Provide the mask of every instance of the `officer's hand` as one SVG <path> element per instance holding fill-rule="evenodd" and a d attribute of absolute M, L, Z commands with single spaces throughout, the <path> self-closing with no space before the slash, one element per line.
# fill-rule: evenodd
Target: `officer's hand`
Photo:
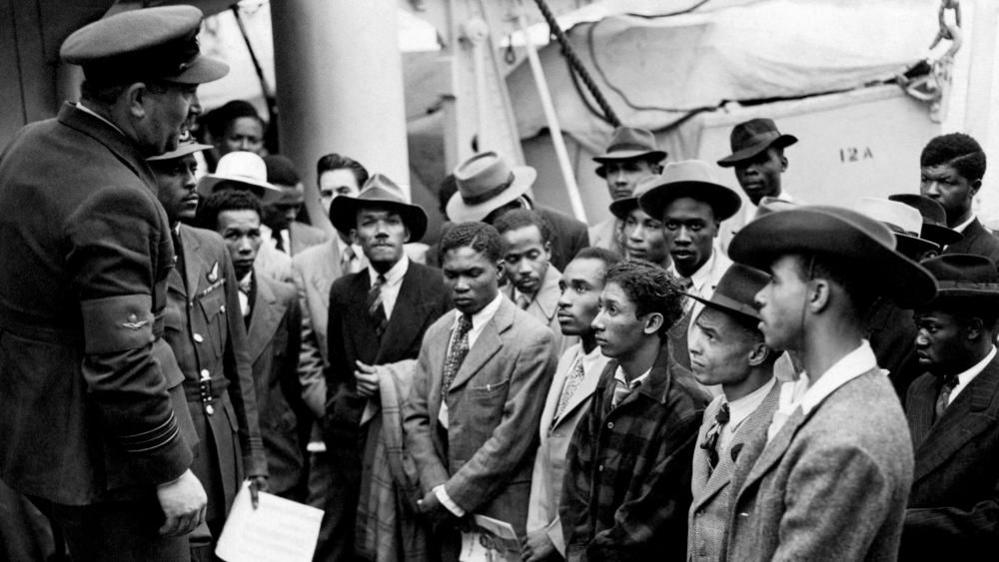
<path fill-rule="evenodd" d="M 269 488 L 267 476 L 259 475 L 249 476 L 249 488 L 251 499 L 251 504 L 254 510 L 258 507 L 259 501 L 258 492 L 268 492 Z"/>
<path fill-rule="evenodd" d="M 365 398 L 373 396 L 379 390 L 379 376 L 377 367 L 368 365 L 360 361 L 356 361 L 355 381 L 358 395 Z"/>
<path fill-rule="evenodd" d="M 202 485 L 189 468 L 179 478 L 167 483 L 157 486 L 157 497 L 166 520 L 158 532 L 164 536 L 179 536 L 189 533 L 203 522 L 207 503 L 207 496 Z"/>
<path fill-rule="evenodd" d="M 529 562 L 540 562 L 549 559 L 556 551 L 555 547 L 544 528 L 542 528 L 528 534 L 524 540 L 522 548 L 522 560 Z"/>

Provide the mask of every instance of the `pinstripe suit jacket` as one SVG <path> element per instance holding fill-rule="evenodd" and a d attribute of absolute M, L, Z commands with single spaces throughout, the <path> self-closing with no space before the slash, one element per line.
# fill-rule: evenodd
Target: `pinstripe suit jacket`
<path fill-rule="evenodd" d="M 697 445 L 694 450 L 691 487 L 693 500 L 689 511 L 688 528 L 688 560 L 703 561 L 718 561 L 724 550 L 725 533 L 728 521 L 731 478 L 739 460 L 744 463 L 749 462 L 738 454 L 747 442 L 760 434 L 765 434 L 778 403 L 780 387 L 779 381 L 771 389 L 758 408 L 745 419 L 734 434 L 728 449 L 720 454 L 719 462 L 714 471 L 710 470 L 707 453 L 700 447 L 723 401 L 723 396 L 716 397 L 707 407 L 698 435 Z"/>

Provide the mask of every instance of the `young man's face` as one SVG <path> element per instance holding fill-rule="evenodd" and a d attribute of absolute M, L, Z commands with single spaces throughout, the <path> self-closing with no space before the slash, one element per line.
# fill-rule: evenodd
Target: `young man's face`
<path fill-rule="evenodd" d="M 360 246 L 368 260 L 377 271 L 386 272 L 403 257 L 404 245 L 409 240 L 409 232 L 399 214 L 389 210 L 373 208 L 362 208 L 357 213 L 357 226 L 352 233 L 356 244 Z"/>
<path fill-rule="evenodd" d="M 604 171 L 604 178 L 613 201 L 625 198 L 632 197 L 637 183 L 642 179 L 656 173 L 653 169 L 653 164 L 647 160 L 639 159 L 609 161 L 603 165 Z"/>
<path fill-rule="evenodd" d="M 718 231 L 718 225 L 715 219 L 713 209 L 708 203 L 687 197 L 680 197 L 669 203 L 664 212 L 663 222 L 666 245 L 677 271 L 684 277 L 690 277 L 711 258 L 713 241 Z"/>
<path fill-rule="evenodd" d="M 698 382 L 705 385 L 736 385 L 746 380 L 751 370 L 750 357 L 759 341 L 751 333 L 728 314 L 706 305 L 694 322 L 689 345 L 691 369 Z"/>
<path fill-rule="evenodd" d="M 800 350 L 803 331 L 804 310 L 808 293 L 808 282 L 804 279 L 800 258 L 796 256 L 782 256 L 771 265 L 770 270 L 772 277 L 769 283 L 755 295 L 761 318 L 760 329 L 764 335 L 766 344 L 769 348 L 777 350 Z"/>
<path fill-rule="evenodd" d="M 629 213 L 622 226 L 624 237 L 624 249 L 626 257 L 632 259 L 642 259 L 660 265 L 667 263 L 669 254 L 667 248 L 662 222 L 652 217 L 637 207 Z"/>
<path fill-rule="evenodd" d="M 507 231 L 502 234 L 506 243 L 507 251 L 504 257 L 506 274 L 509 280 L 517 289 L 521 293 L 531 296 L 535 295 L 540 289 L 549 266 L 550 256 L 550 244 L 542 240 L 542 236 L 538 227 L 533 225 Z"/>
<path fill-rule="evenodd" d="M 240 117 L 229 123 L 222 138 L 218 140 L 216 144 L 221 155 L 236 151 L 243 151 L 252 152 L 259 155 L 262 151 L 264 131 L 261 121 L 252 117 Z"/>
<path fill-rule="evenodd" d="M 748 160 L 739 162 L 734 166 L 735 174 L 740 185 L 753 204 L 757 205 L 764 196 L 778 197 L 781 193 L 781 174 L 787 169 L 787 160 L 778 149 L 771 147 Z"/>
<path fill-rule="evenodd" d="M 607 267 L 602 260 L 593 258 L 576 258 L 566 266 L 559 283 L 561 295 L 558 301 L 557 317 L 562 333 L 568 336 L 584 336 L 593 332 L 592 323 L 600 309 L 599 300 Z"/>
<path fill-rule="evenodd" d="M 328 215 L 332 200 L 336 197 L 341 195 L 356 196 L 359 192 L 360 188 L 355 175 L 350 169 L 343 168 L 325 171 L 319 176 L 319 181 L 320 200 L 325 211 Z"/>
<path fill-rule="evenodd" d="M 932 198 L 943 206 L 946 212 L 948 226 L 955 226 L 971 211 L 973 199 L 981 185 L 981 180 L 970 181 L 962 176 L 953 166 L 942 164 L 942 165 L 922 167 L 920 189 L 922 195 Z"/>
<path fill-rule="evenodd" d="M 261 224 L 260 217 L 256 211 L 245 209 L 240 210 L 230 210 L 219 212 L 217 220 L 217 231 L 223 238 L 230 255 L 237 278 L 242 278 L 251 270 L 261 244 L 260 226 Z"/>
<path fill-rule="evenodd" d="M 600 297 L 600 310 L 592 323 L 596 341 L 605 356 L 621 360 L 629 357 L 639 349 L 650 334 L 648 326 L 649 313 L 638 317 L 636 306 L 621 286 L 612 281 L 605 285 Z"/>
<path fill-rule="evenodd" d="M 939 375 L 953 375 L 965 370 L 968 358 L 968 350 L 963 344 L 966 333 L 961 319 L 950 313 L 937 309 L 919 310 L 914 317 L 918 329 L 915 344 L 915 349 L 920 366 L 932 373 Z"/>
<path fill-rule="evenodd" d="M 197 183 L 195 179 L 195 174 L 197 170 L 197 161 L 193 153 L 182 157 L 164 161 L 154 161 L 149 163 L 157 181 L 157 196 L 165 211 L 170 223 L 174 224 L 181 220 L 189 220 L 194 218 L 198 203 Z"/>
<path fill-rule="evenodd" d="M 498 262 L 490 261 L 486 255 L 468 246 L 456 247 L 444 253 L 442 267 L 445 284 L 451 292 L 452 302 L 459 311 L 466 314 L 475 314 L 497 297 L 499 289 L 499 279 L 503 272 L 502 261 Z"/>

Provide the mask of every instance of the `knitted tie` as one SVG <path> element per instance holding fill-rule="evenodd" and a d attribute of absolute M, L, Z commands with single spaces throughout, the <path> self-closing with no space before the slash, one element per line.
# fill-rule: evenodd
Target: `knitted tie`
<path fill-rule="evenodd" d="M 948 406 L 950 394 L 957 385 L 959 381 L 957 375 L 949 375 L 945 377 L 936 401 L 935 404 L 935 420 L 937 421 L 943 416 L 944 412 Z"/>
<path fill-rule="evenodd" d="M 383 334 L 388 321 L 382 301 L 381 289 L 386 282 L 384 275 L 379 275 L 372 285 L 367 298 L 367 307 L 368 313 L 374 322 L 376 334 L 380 338 Z"/>
<path fill-rule="evenodd" d="M 564 411 L 576 390 L 580 386 L 585 374 L 581 357 L 576 362 L 573 369 L 568 375 L 564 383 L 562 390 L 553 420 L 558 420 Z"/>
<path fill-rule="evenodd" d="M 471 318 L 468 314 L 463 314 L 459 317 L 457 326 L 452 332 L 444 365 L 444 372 L 442 388 L 442 401 L 444 401 L 447 393 L 463 361 L 469 350 L 468 333 L 472 326 Z"/>
<path fill-rule="evenodd" d="M 714 421 L 706 433 L 704 440 L 699 446 L 707 452 L 710 467 L 713 471 L 719 460 L 718 443 L 723 426 L 729 422 L 730 418 L 730 412 L 728 403 L 726 401 L 717 412 Z"/>

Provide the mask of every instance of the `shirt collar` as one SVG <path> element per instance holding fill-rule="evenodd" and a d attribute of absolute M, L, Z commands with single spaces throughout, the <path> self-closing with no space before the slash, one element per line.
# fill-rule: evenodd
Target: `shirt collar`
<path fill-rule="evenodd" d="M 994 359 L 997 353 L 997 348 L 993 345 L 991 350 L 982 360 L 963 372 L 957 374 L 958 382 L 958 387 L 964 387 L 973 379 L 984 370 L 987 365 Z"/>
<path fill-rule="evenodd" d="M 965 221 L 953 227 L 953 229 L 963 234 L 964 232 L 977 218 L 975 214 L 971 214 L 969 218 Z"/>
<path fill-rule="evenodd" d="M 626 385 L 633 389 L 644 383 L 650 375 L 652 369 L 651 367 L 634 379 L 629 383 L 621 365 L 618 366 L 615 371 L 614 377 L 616 381 Z"/>
<path fill-rule="evenodd" d="M 77 109 L 94 117 L 107 124 L 115 130 L 125 136 L 125 134 L 123 130 L 112 122 L 106 118 L 100 115 L 93 110 L 82 104 L 82 102 L 77 102 L 75 105 Z"/>
<path fill-rule="evenodd" d="M 877 360 L 866 338 L 860 346 L 840 359 L 821 376 L 815 383 L 811 384 L 807 372 L 803 372 L 799 380 L 794 383 L 788 383 L 794 385 L 790 403 L 785 403 L 788 398 L 782 392 L 780 410 L 792 410 L 799 404 L 806 415 L 837 389 L 853 379 L 877 367 Z"/>
<path fill-rule="evenodd" d="M 369 274 L 370 284 L 374 285 L 379 275 L 384 275 L 385 279 L 385 285 L 395 285 L 401 282 L 408 269 L 409 259 L 404 253 L 402 258 L 395 264 L 384 274 L 380 274 L 369 264 L 367 270 Z"/>
<path fill-rule="evenodd" d="M 758 408 L 775 384 L 775 379 L 771 378 L 768 382 L 763 385 L 749 394 L 731 402 L 728 402 L 730 414 L 730 419 L 729 423 L 733 428 L 737 427 L 753 412 Z"/>
<path fill-rule="evenodd" d="M 474 330 L 490 321 L 496 313 L 501 305 L 504 298 L 505 298 L 502 293 L 498 293 L 495 299 L 480 310 L 471 316 L 472 328 Z M 463 312 L 456 310 L 456 322 Z"/>
<path fill-rule="evenodd" d="M 728 259 L 724 257 L 719 257 L 723 254 L 717 246 L 713 243 L 711 257 L 697 270 L 690 277 L 692 284 L 691 291 L 701 296 L 705 296 L 702 290 L 719 280 L 721 275 L 728 266 Z M 669 272 L 679 278 L 683 277 L 676 269 L 675 264 L 671 263 L 669 267 Z"/>

